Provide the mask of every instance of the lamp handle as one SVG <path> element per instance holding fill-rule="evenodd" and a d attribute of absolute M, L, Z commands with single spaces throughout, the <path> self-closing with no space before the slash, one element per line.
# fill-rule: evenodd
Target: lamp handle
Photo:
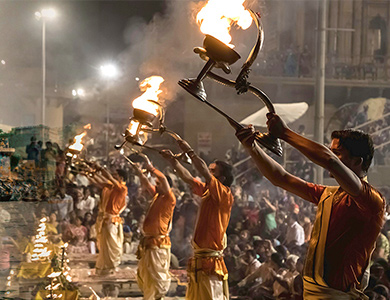
<path fill-rule="evenodd" d="M 248 86 L 248 90 L 253 94 L 263 101 L 263 102 L 268 109 L 270 113 L 275 113 L 275 109 L 270 99 L 266 94 L 266 93 L 259 89 L 249 84 Z M 207 72 L 207 76 L 219 83 L 227 86 L 235 88 L 236 86 L 236 82 L 231 80 L 226 79 L 212 72 Z"/>
<path fill-rule="evenodd" d="M 241 70 L 235 81 L 235 87 L 238 93 L 241 94 L 247 92 L 250 84 L 247 80 L 249 76 L 251 70 L 250 68 L 256 59 L 263 45 L 264 39 L 264 32 L 262 24 L 260 18 L 259 14 L 249 9 L 251 16 L 255 23 L 258 30 L 257 38 L 256 42 L 249 55 L 246 61 L 243 65 Z"/>

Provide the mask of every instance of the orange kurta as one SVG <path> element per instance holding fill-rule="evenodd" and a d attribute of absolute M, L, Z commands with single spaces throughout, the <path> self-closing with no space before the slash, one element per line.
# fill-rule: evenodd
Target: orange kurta
<path fill-rule="evenodd" d="M 111 188 L 111 191 L 109 195 L 109 198 L 105 206 L 105 210 L 104 212 L 111 215 L 118 216 L 124 210 L 126 206 L 126 202 L 127 188 L 125 182 L 122 182 L 120 186 L 118 187 L 115 186 Z"/>
<path fill-rule="evenodd" d="M 229 223 L 232 205 L 233 205 L 233 196 L 229 188 L 225 186 L 212 175 L 210 183 L 206 184 L 194 179 L 194 184 L 193 193 L 203 197 L 202 198 L 198 213 L 198 218 L 194 233 L 193 244 L 196 253 L 198 249 L 203 249 L 210 253 L 210 251 L 218 251 L 222 252 L 226 246 L 226 230 Z M 205 255 L 204 257 L 198 258 L 192 258 L 189 262 L 189 271 L 194 271 L 201 270 L 210 275 L 217 275 L 221 280 L 226 279 L 228 273 L 222 255 Z"/>
<path fill-rule="evenodd" d="M 157 193 L 155 195 L 146 214 L 145 219 L 143 226 L 144 238 L 144 245 L 146 248 L 151 247 L 170 247 L 171 245 L 169 235 L 170 227 L 174 210 L 176 203 L 176 198 L 171 189 L 170 189 L 168 193 L 164 195 Z"/>
<path fill-rule="evenodd" d="M 323 279 L 326 284 L 333 289 L 345 292 L 355 285 L 356 287 L 360 286 L 364 270 L 368 265 L 371 254 L 375 246 L 375 242 L 383 224 L 383 219 L 385 202 L 380 193 L 366 182 L 362 181 L 362 191 L 360 195 L 355 197 L 348 194 L 339 187 L 335 193 L 321 201 L 320 200 L 325 188 L 324 186 L 307 183 L 307 193 L 311 195 L 311 200 L 314 204 L 319 205 L 323 202 L 330 205 L 330 213 L 327 230 L 324 234 L 326 239 L 324 249 L 321 265 Z M 315 225 L 313 231 L 309 247 L 304 273 L 305 277 L 312 278 L 316 278 L 317 275 L 312 273 L 318 269 L 316 265 L 319 260 L 316 256 L 316 250 L 318 250 L 319 240 L 323 233 L 319 225 Z M 320 206 L 316 217 L 316 223 L 320 221 L 323 214 Z"/>

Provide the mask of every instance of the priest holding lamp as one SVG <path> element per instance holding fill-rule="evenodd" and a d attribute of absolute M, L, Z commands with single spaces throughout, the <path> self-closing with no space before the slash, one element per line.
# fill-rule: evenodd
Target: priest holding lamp
<path fill-rule="evenodd" d="M 361 131 L 353 130 L 341 130 L 332 132 L 332 142 L 329 148 L 308 139 L 291 130 L 278 115 L 269 112 L 267 125 L 270 133 L 290 144 L 314 163 L 326 169 L 340 186 L 325 186 L 307 182 L 289 173 L 280 165 L 265 153 L 255 142 L 255 132 L 251 126 L 238 130 L 236 135 L 252 158 L 260 172 L 274 184 L 318 206 L 317 213 L 309 246 L 303 275 L 304 287 L 304 299 L 314 300 L 325 299 L 369 299 L 363 292 L 368 283 L 371 254 L 375 247 L 375 242 L 383 224 L 385 201 L 379 192 L 367 182 L 367 172 L 373 157 L 374 149 L 371 137 Z"/>
<path fill-rule="evenodd" d="M 233 196 L 229 187 L 233 181 L 232 167 L 226 163 L 218 160 L 208 166 L 194 151 L 186 141 L 178 139 L 178 143 L 183 152 L 188 154 L 191 159 L 193 164 L 205 181 L 204 183 L 194 178 L 187 169 L 182 166 L 177 158 L 168 150 L 163 150 L 162 154 L 176 171 L 183 181 L 189 184 L 195 194 L 202 197 L 200 205 L 192 243 L 194 251 L 194 255 L 189 261 L 187 270 L 189 281 L 186 295 L 186 299 L 197 300 L 225 300 L 229 299 L 229 293 L 227 281 L 228 273 L 223 257 L 223 251 L 226 247 L 227 237 L 225 233 L 230 219 L 231 210 L 233 203 Z"/>

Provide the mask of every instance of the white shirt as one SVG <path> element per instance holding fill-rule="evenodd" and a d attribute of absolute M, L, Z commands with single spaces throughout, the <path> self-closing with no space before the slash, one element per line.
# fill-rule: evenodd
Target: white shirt
<path fill-rule="evenodd" d="M 305 236 L 303 227 L 297 222 L 295 221 L 292 225 L 287 228 L 286 239 L 286 245 L 293 244 L 300 246 L 305 243 Z"/>
<path fill-rule="evenodd" d="M 245 276 L 247 276 L 251 274 L 261 266 L 261 262 L 255 258 L 248 264 L 248 265 L 246 269 Z"/>
<path fill-rule="evenodd" d="M 89 212 L 92 213 L 94 208 L 95 208 L 95 200 L 92 196 L 88 196 L 88 198 L 86 199 L 81 200 L 76 206 L 80 211 L 80 214 L 83 219 L 85 215 L 85 213 Z"/>
<path fill-rule="evenodd" d="M 73 203 L 73 199 L 70 195 L 66 194 L 65 195 L 63 199 L 58 195 L 55 199 L 51 200 L 49 200 L 49 203 L 51 203 L 57 206 L 58 216 L 60 221 L 61 221 L 66 218 L 68 218 L 70 212 L 74 210 Z"/>

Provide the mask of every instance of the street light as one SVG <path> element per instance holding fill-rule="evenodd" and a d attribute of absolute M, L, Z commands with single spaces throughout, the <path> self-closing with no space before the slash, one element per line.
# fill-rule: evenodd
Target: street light
<path fill-rule="evenodd" d="M 107 64 L 100 66 L 100 72 L 102 77 L 106 80 L 113 79 L 117 78 L 119 74 L 119 70 L 118 69 L 115 65 L 111 64 Z M 106 136 L 106 154 L 107 162 L 108 164 L 109 150 L 109 138 L 110 118 L 110 102 L 108 98 L 107 97 L 106 106 L 106 121 L 107 125 Z"/>
<path fill-rule="evenodd" d="M 100 66 L 100 70 L 101 74 L 104 78 L 111 79 L 117 77 L 119 73 L 118 69 L 115 65 L 111 64 L 108 64 Z"/>
<path fill-rule="evenodd" d="M 51 9 L 43 9 L 40 11 L 35 12 L 35 16 L 38 21 L 42 19 L 42 115 L 41 117 L 42 125 L 46 125 L 45 124 L 46 96 L 46 62 L 46 54 L 45 49 L 46 37 L 46 21 L 52 19 L 56 16 L 56 14 L 55 10 Z"/>
<path fill-rule="evenodd" d="M 81 88 L 77 88 L 79 89 L 73 89 L 72 92 L 72 96 L 75 97 L 84 97 L 85 95 L 85 90 Z"/>

